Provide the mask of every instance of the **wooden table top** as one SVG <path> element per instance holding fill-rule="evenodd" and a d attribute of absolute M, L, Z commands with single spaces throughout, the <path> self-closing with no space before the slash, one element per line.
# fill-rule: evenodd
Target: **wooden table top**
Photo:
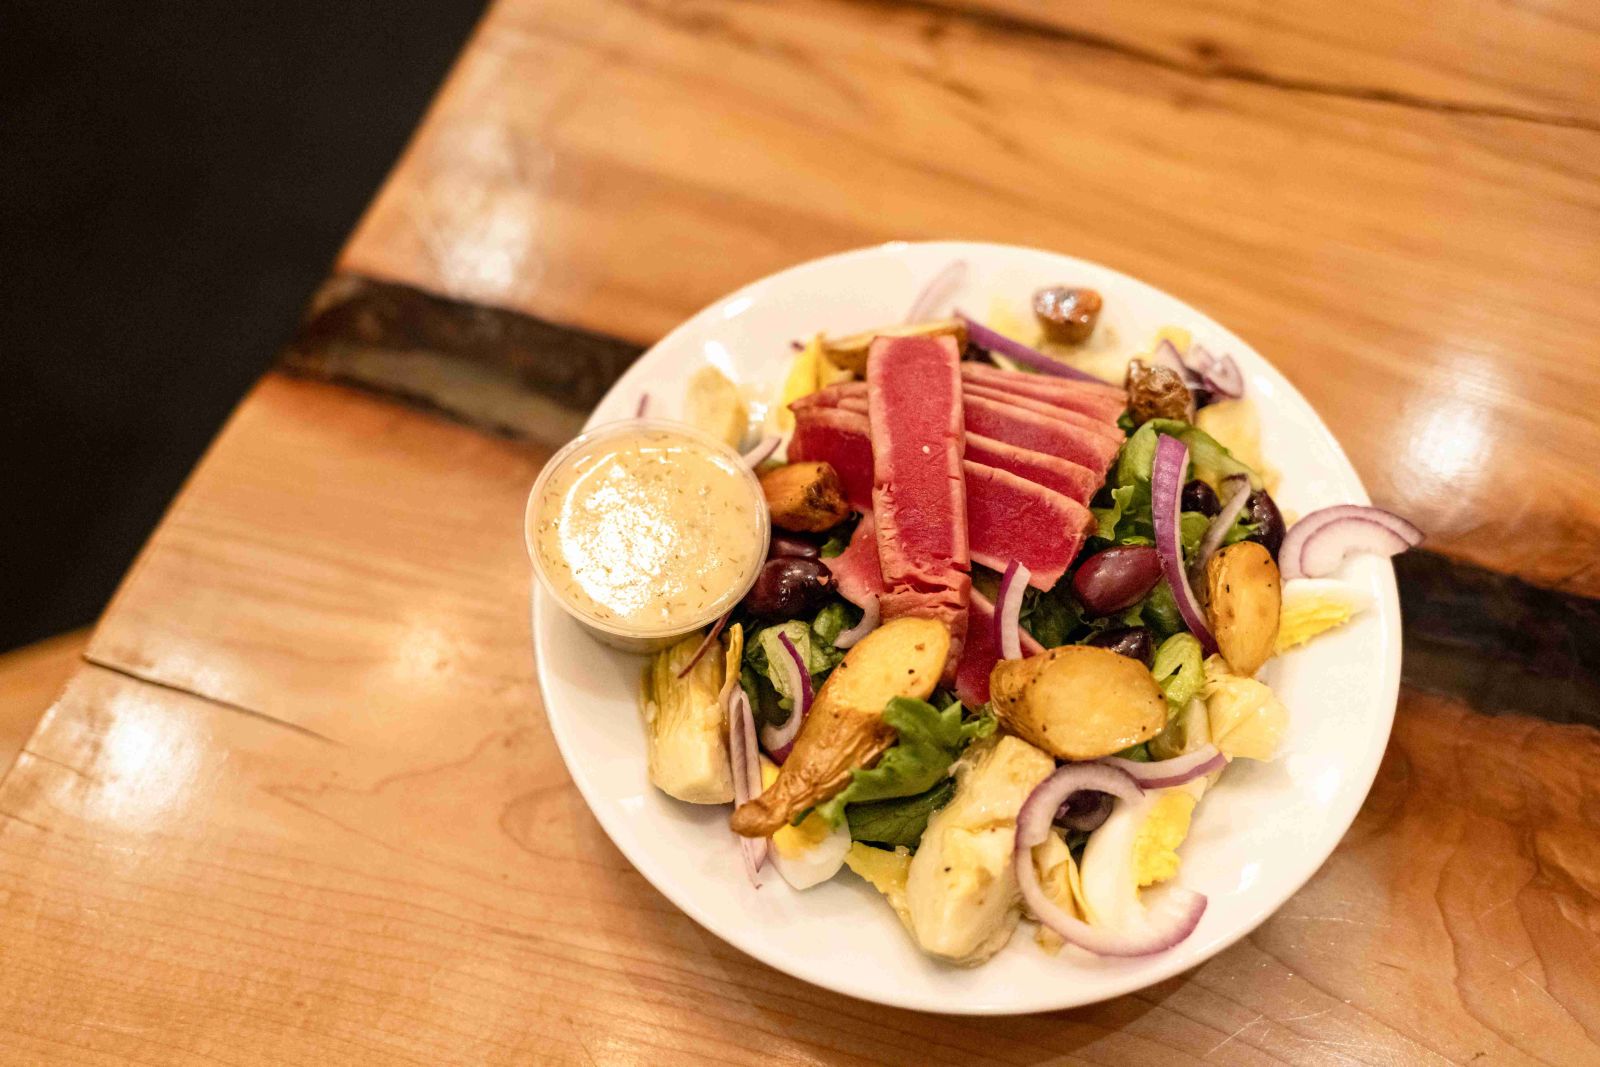
<path fill-rule="evenodd" d="M 6 1063 L 433 1063 L 1590 1064 L 1600 1061 L 1600 538 L 1600 18 L 1579 0 L 1532 5 L 1243 3 L 802 2 L 783 4 L 499 0 L 353 237 L 283 362 L 247 396 L 158 529 L 92 637 L 83 665 L 0 784 L 0 990 L 11 1007 L 0 1045 Z M 804 258 L 890 238 L 981 238 L 1067 250 L 1147 278 L 1225 321 L 1285 370 L 1339 434 L 1375 497 L 1428 529 L 1431 550 L 1401 559 L 1407 679 L 1389 753 L 1359 819 L 1322 872 L 1260 929 L 1194 972 L 1086 1010 L 1011 1019 L 957 1019 L 877 1008 L 799 984 L 718 941 L 665 902 L 614 850 L 569 783 L 542 713 L 531 661 L 520 509 L 538 467 L 642 346 L 721 292 Z"/>

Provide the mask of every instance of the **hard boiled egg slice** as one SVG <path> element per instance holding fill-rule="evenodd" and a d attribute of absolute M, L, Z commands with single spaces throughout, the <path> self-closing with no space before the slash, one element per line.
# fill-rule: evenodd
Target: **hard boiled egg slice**
<path fill-rule="evenodd" d="M 1275 650 L 1280 653 L 1341 625 L 1369 607 L 1372 602 L 1371 595 L 1339 579 L 1296 578 L 1283 582 L 1281 588 L 1281 619 Z"/>
<path fill-rule="evenodd" d="M 1147 792 L 1136 800 L 1118 800 L 1108 820 L 1089 836 L 1083 852 L 1079 872 L 1082 903 L 1089 923 L 1115 930 L 1135 930 L 1145 919 L 1139 889 L 1174 878 L 1181 863 L 1176 851 L 1188 834 L 1193 809 L 1207 785 L 1202 778 L 1180 786 Z"/>
<path fill-rule="evenodd" d="M 785 826 L 773 834 L 771 858 L 780 875 L 795 889 L 804 890 L 831 879 L 841 869 L 850 850 L 851 842 L 847 823 L 842 822 L 838 827 L 830 827 L 826 821 L 814 812 L 796 826 Z M 763 756 L 761 762 L 763 786 L 769 788 L 778 775 L 777 766 Z"/>

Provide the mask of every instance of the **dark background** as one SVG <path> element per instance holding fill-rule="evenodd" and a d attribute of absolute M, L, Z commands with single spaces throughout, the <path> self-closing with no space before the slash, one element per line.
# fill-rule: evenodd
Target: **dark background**
<path fill-rule="evenodd" d="M 385 4 L 296 0 L 157 3 L 0 2 L 0 388 L 5 485 L 0 564 L 0 651 L 92 622 L 222 421 L 295 328 L 301 310 L 398 154 L 484 6 L 480 0 L 402 0 Z"/>

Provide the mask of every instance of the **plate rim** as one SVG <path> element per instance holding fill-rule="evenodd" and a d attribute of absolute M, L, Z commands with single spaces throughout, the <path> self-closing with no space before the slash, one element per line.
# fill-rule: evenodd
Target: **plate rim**
<path fill-rule="evenodd" d="M 1116 976 L 1096 983 L 1090 996 L 1074 996 L 1064 987 L 1062 998 L 1021 1005 L 946 1003 L 916 994 L 891 997 L 883 984 L 860 986 L 803 973 L 785 961 L 767 957 L 747 924 L 725 922 L 676 885 L 675 879 L 656 865 L 648 850 L 633 850 L 613 823 L 622 816 L 595 800 L 599 788 L 574 755 L 561 715 L 554 715 L 542 648 L 542 622 L 551 609 L 536 581 L 530 577 L 531 644 L 542 709 L 568 773 L 589 810 L 619 852 L 649 884 L 706 931 L 764 965 L 813 986 L 866 1002 L 897 1008 L 961 1016 L 1003 1016 L 1036 1014 L 1096 1004 L 1141 990 L 1203 965 L 1258 929 L 1318 874 L 1348 833 L 1373 787 L 1392 733 L 1401 682 L 1401 614 L 1393 563 L 1384 559 L 1378 563 L 1376 579 L 1382 589 L 1373 607 L 1382 622 L 1392 623 L 1393 638 L 1385 644 L 1382 664 L 1384 683 L 1379 690 L 1381 729 L 1374 730 L 1367 748 L 1365 773 L 1352 775 L 1346 809 L 1331 813 L 1339 828 L 1301 878 L 1239 922 L 1235 930 L 1210 942 L 1195 959 L 1178 959 L 1154 975 Z M 1175 295 L 1112 266 L 1071 254 L 1026 245 L 968 240 L 894 240 L 837 252 L 796 263 L 752 281 L 700 307 L 642 353 L 613 384 L 585 420 L 585 432 L 597 423 L 597 414 L 608 399 L 645 374 L 644 367 L 659 350 L 671 346 L 715 310 L 743 298 L 791 273 L 819 269 L 834 263 L 911 249 L 949 249 L 953 256 L 968 250 L 1041 255 L 1094 268 L 1175 304 L 1196 321 L 1207 323 L 1270 367 L 1292 399 L 1303 405 L 1354 479 L 1361 503 L 1370 503 L 1363 480 L 1339 440 L 1312 405 L 1278 366 L 1215 318 Z"/>

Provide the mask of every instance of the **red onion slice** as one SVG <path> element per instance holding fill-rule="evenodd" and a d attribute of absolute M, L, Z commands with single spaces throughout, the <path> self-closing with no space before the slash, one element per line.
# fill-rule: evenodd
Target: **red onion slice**
<path fill-rule="evenodd" d="M 1222 769 L 1228 761 L 1215 745 L 1207 744 L 1193 751 L 1171 759 L 1141 763 L 1116 757 L 1107 757 L 1098 762 L 1124 771 L 1146 790 L 1175 787 Z"/>
<path fill-rule="evenodd" d="M 1385 524 L 1360 518 L 1348 518 L 1324 525 L 1309 536 L 1301 548 L 1294 577 L 1321 578 L 1333 573 L 1348 555 L 1363 554 L 1391 557 L 1414 547 L 1416 542 L 1402 536 Z"/>
<path fill-rule="evenodd" d="M 984 326 L 958 310 L 955 315 L 965 323 L 970 343 L 986 350 L 1003 355 L 1035 371 L 1051 376 L 1088 381 L 1105 384 L 1101 379 L 1063 363 Z"/>
<path fill-rule="evenodd" d="M 650 402 L 650 394 L 648 392 L 641 394 L 638 401 L 635 414 L 635 418 L 643 418 L 646 416 Z"/>
<path fill-rule="evenodd" d="M 762 726 L 760 733 L 762 745 L 774 762 L 781 766 L 787 758 L 813 700 L 813 693 L 810 675 L 802 656 L 787 633 L 779 633 L 779 640 L 787 655 L 778 663 L 788 679 L 790 692 L 794 694 L 792 711 L 784 724 L 778 727 Z"/>
<path fill-rule="evenodd" d="M 1223 484 L 1237 481 L 1237 485 L 1225 501 L 1218 515 L 1213 518 L 1202 539 L 1189 572 L 1198 580 L 1204 574 L 1205 568 L 1211 557 L 1221 546 L 1226 536 L 1247 504 L 1252 490 L 1248 478 L 1242 475 L 1232 475 Z"/>
<path fill-rule="evenodd" d="M 693 668 L 720 634 L 730 619 L 732 611 L 731 609 L 716 621 L 701 643 L 697 648 L 689 662 L 677 673 L 676 678 L 683 679 Z"/>
<path fill-rule="evenodd" d="M 1189 936 L 1198 924 L 1207 904 L 1205 896 L 1177 887 L 1168 890 L 1160 902 L 1146 911 L 1146 921 L 1138 931 L 1114 931 L 1084 923 L 1058 906 L 1042 889 L 1032 859 L 1032 848 L 1043 842 L 1051 831 L 1051 819 L 1069 796 L 1086 789 L 1106 793 L 1123 800 L 1137 799 L 1144 790 L 1122 770 L 1100 764 L 1081 763 L 1064 765 L 1031 793 L 1018 815 L 1014 852 L 1014 866 L 1022 896 L 1030 912 L 1043 924 L 1074 945 L 1101 956 L 1128 957 L 1150 955 L 1175 946 Z"/>
<path fill-rule="evenodd" d="M 766 460 L 776 451 L 783 440 L 782 436 L 774 435 L 766 435 L 748 452 L 743 455 L 742 460 L 749 468 L 754 468 Z"/>
<path fill-rule="evenodd" d="M 1230 355 L 1224 355 L 1210 364 L 1201 373 L 1201 378 L 1206 388 L 1212 393 L 1232 399 L 1237 399 L 1243 396 L 1245 391 L 1245 384 L 1242 372 Z"/>
<path fill-rule="evenodd" d="M 1202 377 L 1185 362 L 1173 343 L 1169 340 L 1163 338 L 1151 356 L 1151 364 L 1171 370 L 1179 376 L 1185 386 L 1192 391 L 1197 390 L 1203 387 Z"/>
<path fill-rule="evenodd" d="M 742 688 L 735 685 L 729 700 L 729 749 L 736 806 L 742 805 L 762 792 L 760 763 L 753 714 L 747 697 Z M 737 835 L 748 878 L 756 889 L 761 887 L 760 871 L 769 856 L 770 838 L 748 838 Z"/>
<path fill-rule="evenodd" d="M 1372 551 L 1391 556 L 1421 543 L 1424 533 L 1413 524 L 1399 516 L 1379 508 L 1359 505 L 1337 505 L 1312 512 L 1301 518 L 1288 530 L 1279 552 L 1280 568 L 1285 579 L 1324 576 L 1337 566 L 1349 552 Z M 1383 539 L 1357 526 L 1350 534 L 1352 540 L 1347 549 L 1341 549 L 1330 565 L 1327 560 L 1338 545 L 1338 540 L 1323 543 L 1314 562 L 1329 568 L 1316 574 L 1305 563 L 1305 550 L 1310 541 L 1326 528 L 1348 522 L 1362 522 L 1378 525 L 1388 530 L 1403 544 L 1395 548 L 1395 541 Z"/>
<path fill-rule="evenodd" d="M 1020 613 L 1025 592 L 1031 577 L 1030 569 L 1014 559 L 1008 566 L 1002 578 L 997 595 L 994 619 L 995 640 L 1003 660 L 1023 659 L 1020 625 Z"/>
<path fill-rule="evenodd" d="M 840 633 L 836 638 L 834 644 L 834 648 L 849 649 L 860 640 L 877 628 L 880 623 L 881 613 L 879 598 L 872 595 L 862 607 L 863 613 L 861 621 L 855 626 Z"/>
<path fill-rule="evenodd" d="M 1188 447 L 1174 437 L 1162 434 L 1158 438 L 1152 473 L 1152 504 L 1157 548 L 1163 571 L 1185 623 L 1208 655 L 1217 653 L 1218 649 L 1204 613 L 1195 597 L 1186 573 L 1180 538 L 1180 496 L 1189 457 Z"/>
<path fill-rule="evenodd" d="M 1216 358 L 1203 346 L 1197 342 L 1193 342 L 1190 346 L 1187 364 L 1196 374 L 1203 376 L 1216 362 Z"/>
<path fill-rule="evenodd" d="M 913 302 L 905 320 L 910 325 L 934 319 L 937 309 L 949 301 L 965 282 L 968 268 L 965 260 L 957 260 L 950 263 L 929 281 Z"/>

